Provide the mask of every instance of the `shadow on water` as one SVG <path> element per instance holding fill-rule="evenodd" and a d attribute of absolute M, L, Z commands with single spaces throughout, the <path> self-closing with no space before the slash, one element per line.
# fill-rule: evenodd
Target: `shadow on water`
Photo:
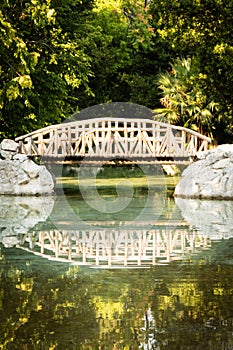
<path fill-rule="evenodd" d="M 96 208 L 90 191 L 87 201 L 83 200 L 81 192 L 62 189 L 57 197 L 32 198 L 24 197 L 2 197 L 0 205 L 0 349 L 81 349 L 107 349 L 228 350 L 233 349 L 233 319 L 232 300 L 233 294 L 232 267 L 233 259 L 232 246 L 233 202 L 174 199 L 165 190 L 164 180 L 168 181 L 171 189 L 173 179 L 157 177 L 149 189 L 140 177 L 133 185 L 134 191 L 129 204 L 119 213 L 106 210 L 101 215 Z M 98 177 L 99 200 L 115 201 L 115 185 L 120 177 L 109 180 Z M 122 191 L 120 206 L 131 192 Z M 74 187 L 76 178 L 69 179 Z"/>

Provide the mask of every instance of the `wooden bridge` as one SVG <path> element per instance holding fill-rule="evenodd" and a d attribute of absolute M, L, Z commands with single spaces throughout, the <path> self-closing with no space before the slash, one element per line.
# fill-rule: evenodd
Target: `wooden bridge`
<path fill-rule="evenodd" d="M 197 152 L 207 150 L 211 139 L 207 137 L 189 129 L 148 119 L 133 119 L 104 117 L 94 119 L 82 120 L 49 126 L 16 138 L 16 141 L 19 142 L 20 152 L 30 156 L 40 156 L 47 160 L 60 161 L 64 162 L 69 160 L 74 161 L 80 159 L 90 160 L 109 159 L 119 159 L 148 161 L 164 160 L 189 160 L 196 155 Z"/>

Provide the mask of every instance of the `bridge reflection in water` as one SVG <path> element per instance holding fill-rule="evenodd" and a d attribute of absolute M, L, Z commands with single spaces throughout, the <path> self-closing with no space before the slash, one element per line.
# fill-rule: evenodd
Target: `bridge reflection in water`
<path fill-rule="evenodd" d="M 63 230 L 53 229 L 45 231 L 34 231 L 21 237 L 20 246 L 37 254 L 46 257 L 50 259 L 54 259 L 92 266 L 109 266 L 113 267 L 122 266 L 147 266 L 168 263 L 175 260 L 182 260 L 188 255 L 200 249 L 205 249 L 211 247 L 211 241 L 207 236 L 197 232 L 195 229 L 191 229 L 186 223 L 174 223 L 172 225 L 152 228 L 148 230 L 138 228 L 132 229 L 110 229 L 74 230 Z"/>
<path fill-rule="evenodd" d="M 160 218 L 156 220 L 135 222 L 129 225 L 122 221 L 105 223 L 106 227 L 101 227 L 101 222 L 97 221 L 88 226 L 74 221 L 75 217 L 67 217 L 67 221 L 59 222 L 61 206 L 55 207 L 53 198 L 46 198 L 8 197 L 4 196 L 0 204 L 1 213 L 0 230 L 0 241 L 7 247 L 15 246 L 47 259 L 55 260 L 92 267 L 144 267 L 162 264 L 167 264 L 175 260 L 184 260 L 207 249 L 211 248 L 212 241 L 232 238 L 233 217 L 233 201 L 212 201 L 176 199 L 175 212 L 168 220 Z M 64 206 L 63 201 L 59 205 Z"/>

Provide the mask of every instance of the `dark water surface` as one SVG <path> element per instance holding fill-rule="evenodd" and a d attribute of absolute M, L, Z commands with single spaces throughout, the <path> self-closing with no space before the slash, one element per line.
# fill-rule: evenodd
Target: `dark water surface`
<path fill-rule="evenodd" d="M 92 181 L 77 191 L 76 178 L 70 179 L 65 188 L 60 186 L 56 198 L 28 198 L 2 197 L 0 206 L 0 349 L 57 349 L 62 350 L 85 349 L 112 349 L 223 350 L 233 349 L 233 201 L 174 200 L 172 196 L 175 179 L 158 176 L 150 180 L 149 187 L 146 179 L 130 177 L 131 184 L 122 182 L 116 191 L 115 185 L 119 184 L 119 177 L 106 180 L 99 177 L 97 186 L 98 194 Z"/>

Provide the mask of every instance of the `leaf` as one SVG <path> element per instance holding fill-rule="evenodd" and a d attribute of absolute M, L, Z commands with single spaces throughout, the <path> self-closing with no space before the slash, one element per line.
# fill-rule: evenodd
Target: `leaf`
<path fill-rule="evenodd" d="M 28 75 L 24 75 L 13 79 L 13 81 L 17 81 L 22 89 L 24 89 L 29 88 L 29 90 L 32 86 L 32 81 L 30 76 Z"/>
<path fill-rule="evenodd" d="M 6 90 L 6 96 L 10 102 L 11 101 L 17 99 L 17 98 L 20 94 L 20 93 L 18 85 L 15 85 L 11 84 Z"/>

